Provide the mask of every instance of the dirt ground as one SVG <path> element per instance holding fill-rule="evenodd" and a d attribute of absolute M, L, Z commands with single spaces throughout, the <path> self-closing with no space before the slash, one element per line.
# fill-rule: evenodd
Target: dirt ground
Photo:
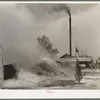
<path fill-rule="evenodd" d="M 80 84 L 75 83 L 75 81 L 71 81 L 71 79 L 69 85 L 68 82 L 69 82 L 66 78 L 62 79 L 56 79 L 56 81 L 53 81 L 52 86 L 51 84 L 47 86 L 37 87 L 34 86 L 33 88 L 33 85 L 29 87 L 31 88 L 26 88 L 26 83 L 25 86 L 25 88 L 23 88 L 19 86 L 21 88 L 19 88 L 15 86 L 17 84 L 14 84 L 14 87 L 12 87 L 12 85 L 7 88 L 7 87 L 2 88 L 5 89 L 25 89 L 40 90 L 47 90 L 47 89 L 51 90 L 55 89 L 53 90 L 75 90 L 73 89 L 77 90 L 81 90 L 79 89 L 84 90 L 89 90 L 90 89 L 95 90 L 99 90 L 100 88 L 100 69 L 95 69 L 97 70 L 93 69 L 86 69 L 82 70 L 82 81 L 81 79 Z M 12 83 L 10 81 L 8 85 Z M 27 83 L 28 86 L 30 84 L 28 83 Z M 33 81 L 33 78 L 32 79 Z"/>
<path fill-rule="evenodd" d="M 41 89 L 62 89 L 67 90 L 65 89 L 69 90 L 73 90 L 73 89 L 77 90 L 82 89 L 83 90 L 84 89 L 85 90 L 90 89 L 95 90 L 100 89 L 100 69 L 95 69 L 97 70 L 92 69 L 94 70 L 90 69 L 84 69 L 86 70 L 82 70 L 82 79 L 80 83 L 80 84 L 73 85 L 69 85 L 62 87 L 64 86 L 58 86 L 46 87 L 38 88 Z"/>

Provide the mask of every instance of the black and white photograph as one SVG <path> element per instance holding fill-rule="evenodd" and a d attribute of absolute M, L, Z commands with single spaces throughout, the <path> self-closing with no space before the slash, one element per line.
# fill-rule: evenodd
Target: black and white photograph
<path fill-rule="evenodd" d="M 55 90 L 81 90 L 79 89 L 86 90 L 100 90 L 100 3 L 13 3 L 0 3 L 0 90 L 39 90 L 48 90 L 47 93 L 53 93 L 52 89 Z"/>

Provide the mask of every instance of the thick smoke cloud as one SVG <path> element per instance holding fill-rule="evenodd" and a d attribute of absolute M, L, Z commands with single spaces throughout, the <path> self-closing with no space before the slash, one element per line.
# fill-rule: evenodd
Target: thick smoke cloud
<path fill-rule="evenodd" d="M 40 61 L 42 56 L 47 56 L 47 54 L 39 47 L 38 42 L 36 39 L 38 37 L 44 34 L 45 35 L 50 38 L 50 40 L 54 45 L 60 52 L 58 55 L 60 56 L 64 54 L 69 52 L 69 46 L 68 23 L 68 15 L 64 10 L 67 6 L 66 4 L 63 4 L 63 6 L 58 4 L 0 4 L 0 40 L 1 48 L 4 48 L 0 51 L 2 51 L 3 49 L 4 63 L 17 63 L 27 67 L 29 66 L 33 66 Z M 75 27 L 79 25 L 77 22 L 78 19 L 81 18 L 82 14 L 78 13 L 77 15 L 77 7 L 75 7 L 76 9 L 75 8 L 76 13 L 74 13 L 73 6 L 70 6 L 70 3 L 69 5 L 72 10 L 71 9 L 73 20 L 73 30 L 75 37 L 73 37 L 73 41 L 76 41 L 77 44 L 73 44 L 73 48 L 80 45 L 79 42 L 82 40 L 80 39 L 82 34 L 80 30 L 81 28 L 81 26 L 79 30 Z M 76 30 L 80 31 L 79 32 L 79 36 L 75 33 L 77 33 Z M 87 43 L 87 39 L 84 43 L 81 44 L 83 44 Z M 84 50 L 85 54 L 87 52 L 86 49 Z M 89 8 L 87 7 L 85 10 L 86 10 Z M 89 12 L 88 10 L 87 14 Z M 86 13 L 85 11 L 84 14 Z M 86 33 L 88 32 L 87 30 Z M 74 54 L 74 49 L 73 52 Z M 75 21 L 76 19 L 76 23 Z"/>
<path fill-rule="evenodd" d="M 36 41 L 34 41 L 34 37 L 37 37 L 32 33 L 36 31 L 35 24 L 34 16 L 24 5 L 10 4 L 0 4 L 0 43 L 2 47 L 1 50 L 3 47 L 3 54 L 4 64 L 9 63 L 21 63 L 23 65 L 25 64 L 29 65 L 30 62 L 34 62 L 30 60 L 33 59 L 35 63 L 36 56 L 37 58 L 37 52 L 39 52 L 36 45 Z"/>

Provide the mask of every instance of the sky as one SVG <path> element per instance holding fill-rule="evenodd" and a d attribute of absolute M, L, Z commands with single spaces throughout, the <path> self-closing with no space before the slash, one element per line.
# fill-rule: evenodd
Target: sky
<path fill-rule="evenodd" d="M 87 55 L 91 56 L 95 59 L 100 56 L 100 28 L 99 29 L 100 23 L 100 4 L 49 4 L 29 4 L 23 3 L 17 4 L 13 3 L 5 4 L 0 3 L 0 51 L 1 57 L 7 58 L 7 62 L 12 63 L 16 62 L 21 62 L 27 66 L 27 65 L 31 64 L 32 66 L 40 61 L 42 57 L 47 56 L 47 55 L 44 51 L 38 44 L 37 37 L 42 37 L 40 36 L 45 35 L 50 38 L 51 43 L 53 43 L 53 47 L 58 49 L 59 51 L 58 58 L 66 53 L 69 53 L 69 30 L 68 17 L 69 19 L 68 13 L 64 10 L 65 9 L 61 6 L 70 7 L 72 18 L 72 46 L 73 56 L 75 53 L 75 47 L 79 48 L 80 55 Z"/>

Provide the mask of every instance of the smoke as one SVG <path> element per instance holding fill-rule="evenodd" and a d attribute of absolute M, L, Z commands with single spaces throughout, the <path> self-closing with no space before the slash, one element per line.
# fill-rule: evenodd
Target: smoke
<path fill-rule="evenodd" d="M 55 5 L 51 5 L 53 6 L 49 8 L 49 12 L 53 13 L 54 12 L 58 12 L 63 11 L 67 12 L 70 16 L 70 8 L 66 5 L 68 4 L 59 4 Z"/>
<path fill-rule="evenodd" d="M 92 14 L 90 13 L 92 10 L 93 14 L 97 9 L 96 7 L 99 5 L 93 4 L 70 4 L 40 4 L 38 10 L 40 13 L 41 11 L 41 17 L 42 18 L 38 17 L 39 22 L 40 20 L 42 24 L 46 23 L 45 27 L 39 32 L 39 34 L 43 34 L 42 33 L 51 38 L 49 39 L 53 42 L 54 46 L 58 48 L 60 52 L 58 55 L 61 56 L 66 53 L 69 53 L 69 28 L 68 30 L 69 24 L 68 15 L 71 9 L 72 19 L 72 34 L 73 56 L 75 53 L 75 47 L 78 47 L 79 49 L 80 55 L 89 55 L 94 57 L 94 55 L 96 59 L 97 55 L 97 53 L 95 56 L 95 51 L 92 51 L 93 50 L 93 46 L 90 47 L 86 44 L 91 45 L 91 41 L 90 43 L 89 40 L 86 35 L 91 33 L 90 32 L 90 31 L 85 29 L 87 29 L 89 26 L 91 31 L 92 25 L 87 25 L 84 23 L 88 22 L 89 17 L 90 16 L 91 18 Z M 81 16 L 86 16 L 87 13 L 88 14 L 87 16 L 88 18 L 85 18 Z M 67 11 L 68 14 L 66 14 L 66 9 Z M 91 19 L 90 19 L 91 21 L 95 19 Z M 82 28 L 84 27 L 84 29 L 84 31 Z M 88 36 L 90 39 L 92 38 Z M 70 9 L 68 7 L 69 5 Z M 41 8 L 41 10 L 40 10 L 39 8 Z M 85 33 L 85 38 L 84 36 Z M 44 21 L 45 19 L 45 23 Z M 81 32 L 81 28 L 82 30 Z M 43 17 L 44 16 L 46 17 Z M 79 28 L 80 26 L 80 29 Z M 91 54 L 90 52 L 91 51 Z"/>
<path fill-rule="evenodd" d="M 50 38 L 50 41 L 54 44 L 52 45 L 60 51 L 61 52 L 57 55 L 61 56 L 64 54 L 69 52 L 69 48 L 68 23 L 68 15 L 70 13 L 70 9 L 71 9 L 72 15 L 74 14 L 72 9 L 73 7 L 72 6 L 70 7 L 70 4 L 12 4 L 8 3 L 10 4 L 0 4 L 0 45 L 1 43 L 0 51 L 4 51 L 2 52 L 4 53 L 0 52 L 3 56 L 4 62 L 4 64 L 11 63 L 17 63 L 19 67 L 20 66 L 24 66 L 26 67 L 33 66 L 42 60 L 41 59 L 41 58 L 47 56 L 47 55 L 43 49 L 38 45 L 37 37 L 41 37 L 41 35 L 45 35 Z M 74 10 L 77 11 L 78 8 Z M 68 5 L 70 8 L 69 10 Z M 67 11 L 68 14 L 66 14 Z M 78 35 L 74 36 L 77 37 L 77 36 Z"/>
<path fill-rule="evenodd" d="M 3 80 L 2 88 L 11 89 L 28 89 L 37 88 L 38 87 L 38 83 L 40 83 L 40 82 L 45 80 L 45 77 L 40 77 L 33 73 L 31 73 L 28 71 L 26 71 L 22 69 L 19 69 L 21 70 L 17 73 L 18 75 L 17 74 L 18 79 L 11 79 L 4 81 Z"/>
<path fill-rule="evenodd" d="M 36 35 L 35 33 L 37 29 L 36 30 L 34 15 L 30 12 L 31 11 L 24 6 L 25 5 L 11 4 L 0 4 L 0 43 L 2 47 L 0 49 L 4 52 L 0 52 L 0 53 L 4 53 L 2 54 L 3 56 L 4 64 L 12 63 L 16 63 L 21 65 L 24 66 L 29 66 L 36 63 L 36 61 L 39 61 L 39 56 L 41 56 L 40 47 L 38 49 L 38 45 L 36 39 Z M 2 49 L 3 47 L 3 51 Z"/>
<path fill-rule="evenodd" d="M 63 11 L 63 10 L 68 13 L 69 16 L 70 14 L 70 8 L 65 4 L 60 4 L 56 7 L 54 7 L 54 11 Z"/>
<path fill-rule="evenodd" d="M 58 55 L 59 57 L 66 53 L 69 53 L 69 39 L 68 18 L 71 11 L 72 17 L 72 34 L 73 52 L 74 55 L 74 48 L 77 47 L 79 48 L 79 52 L 82 54 L 87 54 L 91 55 L 95 58 L 99 55 L 100 47 L 99 41 L 100 41 L 99 37 L 100 29 L 99 31 L 99 26 L 100 26 L 98 22 L 100 17 L 100 13 L 99 8 L 100 10 L 100 4 L 95 7 L 91 7 L 91 4 L 87 5 L 79 4 L 81 5 L 73 4 L 9 4 L 1 3 L 0 6 L 0 58 L 4 57 L 3 58 L 3 63 L 6 64 L 10 63 L 17 64 L 16 66 L 19 68 L 22 67 L 29 68 L 34 66 L 42 61 L 50 62 L 50 61 L 47 56 L 47 54 L 41 47 L 38 43 L 37 38 L 37 37 L 41 37 L 41 35 L 45 35 L 50 38 L 50 40 L 53 44 L 54 48 L 58 48 L 59 52 L 60 51 Z M 7 87 L 13 87 L 15 86 L 20 87 L 24 86 L 25 87 L 37 86 L 38 82 L 42 81 L 41 77 L 39 77 L 29 72 L 26 72 L 23 70 L 18 72 L 18 80 L 11 80 L 4 83 L 3 85 Z M 25 84 L 22 83 L 24 82 Z"/>
<path fill-rule="evenodd" d="M 39 33 L 44 31 L 40 31 L 45 27 L 46 29 L 47 24 L 50 23 L 50 19 L 48 22 L 48 18 L 46 21 L 43 26 L 43 24 L 41 20 L 40 22 L 41 18 L 40 20 L 36 19 L 37 16 L 38 15 L 31 11 L 30 10 L 30 9 L 23 4 L 0 4 L 0 44 L 2 45 L 3 49 L 3 59 L 4 64 L 13 63 L 17 63 L 17 66 L 22 66 L 26 67 L 33 66 L 37 63 L 41 61 L 41 56 L 47 56 L 47 55 L 43 49 L 38 45 L 37 40 L 36 38 L 42 35 L 42 34 Z M 46 12 L 45 15 L 48 16 L 49 16 L 48 12 Z M 56 6 L 59 7 L 59 5 Z M 42 19 L 44 17 L 43 15 Z M 44 10 L 43 13 L 44 15 Z M 61 8 L 62 10 L 62 7 Z M 36 10 L 37 12 L 37 9 Z"/>
<path fill-rule="evenodd" d="M 34 10 L 32 13 L 28 7 L 23 4 L 1 4 L 0 7 L 0 26 L 0 42 L 4 49 L 3 52 L 3 56 L 4 64 L 12 63 L 16 63 L 20 65 L 18 66 L 33 66 L 41 60 L 41 56 L 47 56 L 47 55 L 43 49 L 38 45 L 36 38 L 40 36 L 41 35 L 37 33 L 39 32 L 43 33 L 39 30 L 42 30 L 42 28 L 46 27 L 49 22 L 48 19 L 46 21 L 48 22 L 43 24 L 40 20 L 40 22 L 36 19 L 37 13 L 35 16 Z M 47 16 L 49 16 L 51 12 L 49 12 L 49 10 L 53 12 L 54 11 L 58 9 L 58 11 L 63 10 L 64 10 L 65 6 L 66 5 L 54 5 L 56 6 L 49 5 L 51 6 L 46 6 L 49 7 L 45 14 Z M 43 12 L 44 14 L 44 11 Z"/>

